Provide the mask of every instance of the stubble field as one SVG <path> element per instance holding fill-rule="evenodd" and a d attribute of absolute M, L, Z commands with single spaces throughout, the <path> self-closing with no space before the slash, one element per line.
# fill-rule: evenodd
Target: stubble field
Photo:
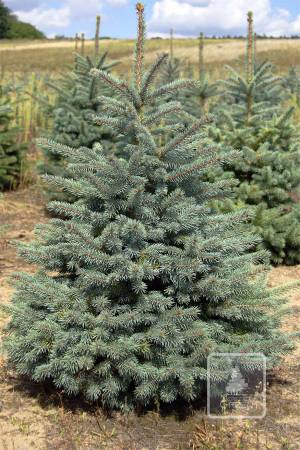
<path fill-rule="evenodd" d="M 0 64 L 3 72 L 27 73 L 34 71 L 42 71 L 48 73 L 59 72 L 72 63 L 75 44 L 72 40 L 66 41 L 1 41 L 0 46 Z M 299 40 L 283 39 L 258 39 L 257 44 L 257 50 L 260 60 L 266 58 L 277 65 L 280 70 L 284 71 L 286 67 L 297 65 L 300 55 Z M 215 69 L 222 74 L 224 69 L 223 64 L 231 63 L 244 55 L 246 43 L 244 39 L 206 39 L 204 54 L 208 69 Z M 134 46 L 134 40 L 104 40 L 100 40 L 100 51 L 107 51 L 111 59 L 121 61 L 116 72 L 122 72 L 131 62 L 127 60 L 132 54 Z M 175 39 L 174 52 L 175 56 L 183 58 L 195 67 L 197 63 L 198 51 L 196 39 Z M 152 61 L 158 52 L 169 52 L 169 39 L 152 39 L 147 41 L 147 51 L 146 60 Z M 93 41 L 85 41 L 85 53 L 93 56 L 94 46 Z M 79 52 L 81 46 L 80 41 L 77 48 Z"/>

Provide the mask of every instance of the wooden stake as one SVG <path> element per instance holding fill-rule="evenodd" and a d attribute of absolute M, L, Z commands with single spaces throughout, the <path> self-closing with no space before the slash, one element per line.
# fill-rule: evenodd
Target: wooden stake
<path fill-rule="evenodd" d="M 204 34 L 202 31 L 199 36 L 199 78 L 201 82 L 204 81 L 205 76 L 204 59 Z"/>
<path fill-rule="evenodd" d="M 100 21 L 101 19 L 99 15 L 96 18 L 96 24 L 95 41 L 95 57 L 96 59 L 99 55 L 99 46 L 100 28 Z"/>
<path fill-rule="evenodd" d="M 250 10 L 247 15 L 248 26 L 247 47 L 247 78 L 249 83 L 250 83 L 253 77 L 254 70 L 253 51 L 253 14 Z"/>
<path fill-rule="evenodd" d="M 173 62 L 174 54 L 174 31 L 171 27 L 170 32 L 170 61 Z"/>
<path fill-rule="evenodd" d="M 79 37 L 78 33 L 76 33 L 75 38 L 75 52 L 78 53 L 78 47 Z"/>
<path fill-rule="evenodd" d="M 81 33 L 81 55 L 84 56 L 85 52 L 85 34 L 83 33 Z"/>

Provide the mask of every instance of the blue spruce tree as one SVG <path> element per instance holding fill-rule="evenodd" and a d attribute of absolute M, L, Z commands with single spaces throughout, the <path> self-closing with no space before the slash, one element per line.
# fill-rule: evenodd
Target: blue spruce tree
<path fill-rule="evenodd" d="M 78 54 L 75 55 L 75 69 L 57 82 L 48 82 L 49 86 L 58 93 L 57 102 L 53 111 L 54 118 L 51 133 L 51 138 L 62 144 L 71 145 L 77 148 L 81 146 L 92 147 L 95 142 L 102 140 L 105 145 L 109 146 L 111 135 L 108 131 L 90 122 L 90 113 L 99 112 L 101 105 L 98 98 L 101 94 L 107 94 L 107 90 L 99 80 L 91 79 L 90 72 L 92 68 L 96 68 L 108 71 L 118 63 L 106 63 L 107 51 L 101 57 L 97 57 L 96 61 Z"/>
<path fill-rule="evenodd" d="M 208 112 L 210 106 L 209 102 L 213 97 L 217 95 L 217 87 L 216 83 L 211 83 L 206 70 L 204 58 L 204 44 L 205 40 L 203 32 L 199 34 L 199 50 L 198 65 L 195 78 L 199 81 L 196 86 L 185 90 L 182 90 L 171 96 L 171 100 L 180 101 L 184 109 L 191 117 L 186 116 L 189 121 L 193 120 L 194 117 L 198 118 L 202 115 Z M 162 74 L 161 79 L 163 83 L 170 83 L 180 78 L 185 71 L 189 77 L 193 78 L 195 74 L 194 69 L 191 64 L 174 56 L 174 47 L 173 32 L 171 29 L 170 44 L 170 57 L 162 69 Z"/>
<path fill-rule="evenodd" d="M 91 114 L 99 113 L 102 107 L 101 103 L 98 99 L 100 95 L 109 94 L 110 90 L 106 87 L 98 80 L 93 79 L 90 75 L 90 69 L 96 68 L 108 71 L 118 63 L 114 62 L 106 62 L 107 58 L 107 51 L 100 56 L 95 56 L 95 60 L 78 54 L 75 55 L 74 69 L 55 82 L 49 81 L 48 86 L 58 95 L 54 106 L 46 105 L 48 111 L 52 117 L 51 128 L 47 135 L 56 142 L 78 148 L 82 146 L 92 148 L 95 143 L 101 141 L 104 148 L 108 151 L 112 150 L 114 138 L 112 132 L 106 127 L 101 127 L 94 124 L 90 119 Z M 42 163 L 39 164 L 39 171 L 41 174 L 62 175 L 66 175 L 66 171 L 65 162 L 61 155 L 49 152 L 47 148 L 43 149 L 44 157 Z M 51 199 L 62 199 L 67 197 L 64 194 L 57 192 L 53 187 L 47 189 Z M 73 197 L 68 196 L 69 200 Z"/>
<path fill-rule="evenodd" d="M 40 382 L 48 379 L 69 395 L 82 394 L 92 401 L 99 400 L 108 407 L 125 409 L 154 401 L 171 402 L 178 398 L 190 401 L 203 395 L 206 378 L 206 360 L 210 352 L 265 352 L 271 368 L 291 346 L 290 337 L 278 331 L 282 312 L 279 306 L 282 293 L 266 288 L 262 262 L 267 262 L 266 251 L 248 252 L 258 240 L 251 234 L 240 234 L 240 225 L 245 219 L 245 211 L 229 214 L 217 214 L 207 205 L 210 200 L 225 195 L 229 191 L 230 181 L 208 183 L 201 176 L 211 167 L 224 160 L 206 141 L 206 126 L 212 118 L 204 116 L 178 132 L 159 148 L 152 135 L 161 120 L 174 111 L 174 104 L 163 102 L 164 97 L 182 88 L 192 87 L 195 81 L 181 80 L 156 88 L 154 79 L 167 56 L 161 55 L 146 72 L 143 67 L 145 29 L 142 3 L 137 3 L 138 33 L 133 81 L 130 85 L 97 68 L 92 71 L 93 76 L 105 83 L 115 92 L 115 97 L 106 97 L 106 109 L 111 114 L 96 116 L 94 120 L 124 135 L 130 133 L 134 138 L 122 156 L 106 155 L 100 142 L 91 149 L 85 148 L 76 149 L 49 141 L 42 144 L 66 157 L 73 178 L 47 176 L 48 181 L 75 196 L 78 200 L 73 203 L 54 201 L 49 206 L 60 217 L 38 227 L 38 241 L 22 247 L 21 254 L 29 261 L 39 265 L 40 269 L 35 275 L 21 274 L 16 277 L 17 289 L 10 308 L 11 320 L 7 327 L 5 343 L 10 363 L 18 373 Z M 230 378 L 230 371 L 216 370 L 211 376 L 226 380 Z M 159 97 L 162 103 L 153 110 L 153 104 Z M 225 158 L 235 158 L 235 152 L 230 152 Z"/>
<path fill-rule="evenodd" d="M 298 72 L 298 68 L 293 66 L 289 68 L 287 75 L 283 78 L 283 86 L 285 90 L 287 93 L 287 98 L 289 98 L 298 106 L 296 107 L 300 107 L 300 78 Z"/>

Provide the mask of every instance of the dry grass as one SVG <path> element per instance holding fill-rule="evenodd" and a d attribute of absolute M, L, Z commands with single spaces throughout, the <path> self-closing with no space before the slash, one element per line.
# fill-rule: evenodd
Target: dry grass
<path fill-rule="evenodd" d="M 14 71 L 16 73 L 41 72 L 58 72 L 70 65 L 73 61 L 74 41 L 52 41 L 19 42 L 13 41 L 8 43 L 5 41 L 0 44 L 0 65 L 5 73 Z M 271 39 L 265 40 L 258 40 L 257 45 L 258 55 L 265 57 L 267 53 L 270 60 L 279 65 L 281 71 L 289 66 L 297 64 L 300 54 L 299 40 Z M 245 50 L 245 40 L 206 40 L 205 59 L 209 67 L 215 68 L 221 64 L 231 62 L 242 56 Z M 111 59 L 120 60 L 121 64 L 116 70 L 122 72 L 129 67 L 128 57 L 132 55 L 134 44 L 134 40 L 101 40 L 99 49 L 108 50 Z M 176 39 L 174 44 L 175 56 L 181 57 L 191 64 L 196 66 L 198 55 L 198 44 L 196 39 Z M 165 39 L 147 40 L 147 53 L 146 58 L 148 62 L 152 60 L 158 52 L 169 51 L 169 41 Z M 93 56 L 93 41 L 86 41 L 86 54 Z"/>

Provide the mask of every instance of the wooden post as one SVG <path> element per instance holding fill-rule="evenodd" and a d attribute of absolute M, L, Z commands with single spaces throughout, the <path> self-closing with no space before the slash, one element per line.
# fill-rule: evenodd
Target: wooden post
<path fill-rule="evenodd" d="M 174 31 L 171 27 L 170 32 L 170 61 L 173 62 L 174 54 Z"/>
<path fill-rule="evenodd" d="M 248 82 L 252 82 L 251 81 L 253 77 L 254 70 L 253 51 L 253 14 L 250 10 L 247 15 L 248 26 L 247 45 L 247 76 Z"/>
<path fill-rule="evenodd" d="M 78 47 L 79 37 L 78 33 L 76 33 L 75 38 L 75 52 L 78 53 Z"/>
<path fill-rule="evenodd" d="M 203 82 L 205 77 L 204 58 L 204 34 L 202 31 L 199 36 L 199 78 L 201 82 Z"/>
<path fill-rule="evenodd" d="M 83 33 L 81 33 L 81 55 L 84 56 L 85 52 L 85 34 Z"/>
<path fill-rule="evenodd" d="M 96 24 L 95 41 L 95 60 L 99 55 L 99 46 L 100 28 L 100 21 L 101 19 L 99 15 L 96 18 Z"/>

